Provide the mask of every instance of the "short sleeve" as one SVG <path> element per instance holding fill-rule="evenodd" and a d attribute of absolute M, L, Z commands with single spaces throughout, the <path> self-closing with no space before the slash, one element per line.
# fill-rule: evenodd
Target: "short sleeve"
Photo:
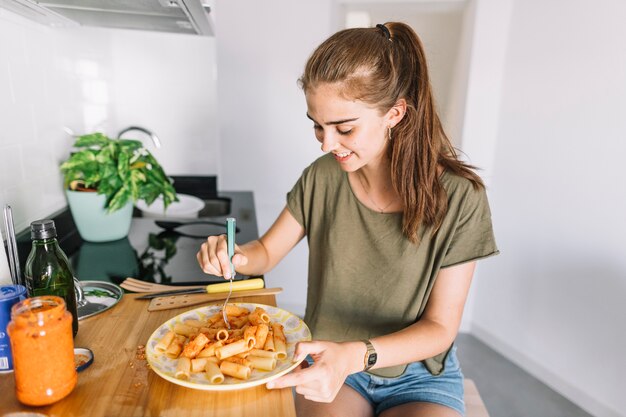
<path fill-rule="evenodd" d="M 315 163 L 310 165 L 304 169 L 302 174 L 293 187 L 287 194 L 287 208 L 299 224 L 307 230 L 308 220 L 310 216 L 312 187 L 315 182 L 314 174 L 317 172 Z"/>
<path fill-rule="evenodd" d="M 462 195 L 450 200 L 457 206 L 456 213 L 453 217 L 455 222 L 452 236 L 441 267 L 445 268 L 498 254 L 492 223 L 490 209 L 486 193 L 484 188 L 476 189 L 470 186 Z M 449 210 L 453 210 L 450 206 Z"/>
<path fill-rule="evenodd" d="M 297 221 L 301 225 L 304 227 L 304 206 L 303 202 L 304 190 L 304 180 L 302 176 L 301 176 L 291 190 L 287 194 L 287 208 Z"/>

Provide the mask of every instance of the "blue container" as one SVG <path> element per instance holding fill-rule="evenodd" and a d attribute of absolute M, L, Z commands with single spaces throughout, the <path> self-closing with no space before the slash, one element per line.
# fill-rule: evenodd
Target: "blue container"
<path fill-rule="evenodd" d="M 0 288 L 0 372 L 8 372 L 13 370 L 13 362 L 12 358 L 10 340 L 6 330 L 11 318 L 11 310 L 12 306 L 20 301 L 24 300 L 27 296 L 25 287 L 21 285 L 1 285 Z"/>

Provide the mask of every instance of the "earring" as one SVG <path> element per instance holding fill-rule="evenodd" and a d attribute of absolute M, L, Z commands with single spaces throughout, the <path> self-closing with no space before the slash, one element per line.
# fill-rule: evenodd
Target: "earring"
<path fill-rule="evenodd" d="M 392 130 L 391 126 L 388 126 L 388 136 L 387 138 L 390 142 L 392 139 Z"/>

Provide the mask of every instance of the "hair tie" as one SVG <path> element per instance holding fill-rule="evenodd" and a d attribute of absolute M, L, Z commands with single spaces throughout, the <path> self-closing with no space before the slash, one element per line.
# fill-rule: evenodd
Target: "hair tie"
<path fill-rule="evenodd" d="M 391 35 L 389 29 L 383 24 L 377 24 L 376 27 L 382 30 L 383 33 L 387 39 L 387 40 L 391 41 Z"/>

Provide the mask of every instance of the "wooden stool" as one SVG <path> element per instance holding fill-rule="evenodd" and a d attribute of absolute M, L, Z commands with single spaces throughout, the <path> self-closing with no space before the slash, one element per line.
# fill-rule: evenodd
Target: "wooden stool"
<path fill-rule="evenodd" d="M 477 388 L 474 382 L 470 379 L 464 379 L 464 389 L 465 393 L 464 395 L 466 411 L 466 417 L 489 417 L 487 410 L 481 398 Z"/>

